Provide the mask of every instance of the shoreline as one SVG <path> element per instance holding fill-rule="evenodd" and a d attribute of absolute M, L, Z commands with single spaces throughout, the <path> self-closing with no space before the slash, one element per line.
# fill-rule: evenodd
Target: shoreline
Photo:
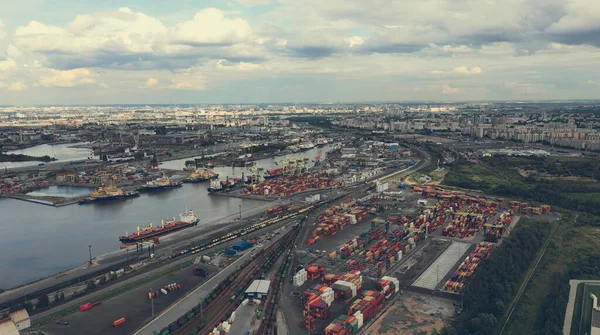
<path fill-rule="evenodd" d="M 171 240 L 195 234 L 192 233 L 209 233 L 213 231 L 220 231 L 227 228 L 226 226 L 233 224 L 242 224 L 245 220 L 254 219 L 253 217 L 263 212 L 268 208 L 272 206 L 285 204 L 290 201 L 284 199 L 273 201 L 264 201 L 265 203 L 255 207 L 242 210 L 242 213 L 248 215 L 242 221 L 234 220 L 238 217 L 239 213 L 235 213 L 223 216 L 219 218 L 211 220 L 190 228 L 177 231 L 162 237 L 161 242 L 171 244 L 177 244 L 182 241 L 173 241 Z M 21 290 L 27 286 L 34 285 L 42 281 L 58 277 L 66 276 L 82 269 L 88 269 L 90 265 L 86 262 L 77 266 L 70 268 L 64 270 L 20 285 L 9 288 L 1 288 L 5 291 L 0 293 L 0 297 L 9 293 Z M 125 249 L 116 249 L 93 257 L 96 266 L 104 261 L 113 257 L 117 257 L 121 254 L 126 253 Z"/>

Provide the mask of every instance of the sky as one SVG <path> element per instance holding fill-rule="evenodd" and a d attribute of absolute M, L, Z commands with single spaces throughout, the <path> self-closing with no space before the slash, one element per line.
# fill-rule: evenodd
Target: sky
<path fill-rule="evenodd" d="M 20 0 L 0 2 L 0 105 L 69 104 L 98 104 L 327 102 L 518 100 L 600 99 L 600 1 L 595 0 L 195 0 L 144 1 L 80 0 Z"/>

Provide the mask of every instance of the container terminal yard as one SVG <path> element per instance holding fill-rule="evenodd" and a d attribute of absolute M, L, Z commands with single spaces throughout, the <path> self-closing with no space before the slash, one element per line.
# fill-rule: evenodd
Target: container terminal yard
<path fill-rule="evenodd" d="M 215 193 L 236 196 L 259 196 L 272 201 L 239 220 L 221 220 L 210 225 L 191 227 L 161 238 L 160 243 L 142 241 L 113 254 L 97 257 L 85 267 L 29 285 L 30 295 L 48 294 L 57 298 L 66 292 L 73 298 L 32 316 L 33 329 L 41 334 L 208 334 L 370 334 L 392 324 L 410 335 L 440 329 L 460 305 L 459 293 L 480 264 L 498 247 L 523 215 L 544 220 L 554 218 L 550 206 L 531 207 L 528 203 L 403 182 L 406 177 L 430 165 L 431 155 L 413 146 L 422 158 L 403 166 L 367 169 L 346 165 L 353 173 L 330 176 L 323 170 L 334 169 L 347 153 L 329 157 L 323 165 L 245 184 L 244 177 L 232 181 L 241 185 Z M 0 295 L 2 307 L 7 307 L 22 297 L 22 291 L 14 290 Z M 415 308 L 441 316 L 434 322 L 427 322 L 427 315 L 414 312 Z M 214 184 L 226 189 L 230 179 L 215 180 Z M 83 285 L 86 294 L 77 295 Z"/>

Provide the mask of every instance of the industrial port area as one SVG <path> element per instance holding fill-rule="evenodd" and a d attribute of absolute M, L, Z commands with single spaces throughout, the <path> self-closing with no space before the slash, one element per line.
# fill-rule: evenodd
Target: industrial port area
<path fill-rule="evenodd" d="M 509 109 L 501 113 L 484 106 L 450 106 L 441 112 L 424 106 L 336 106 L 310 114 L 285 115 L 274 110 L 243 114 L 228 109 L 190 124 L 191 111 L 160 123 L 153 123 L 148 111 L 119 110 L 104 127 L 76 125 L 78 136 L 69 136 L 70 126 L 28 125 L 3 141 L 4 148 L 27 150 L 26 146 L 62 146 L 86 156 L 67 161 L 52 161 L 29 164 L 5 166 L 0 177 L 3 202 L 56 212 L 67 211 L 90 217 L 90 221 L 114 214 L 102 228 L 107 236 L 91 242 L 94 232 L 71 232 L 86 239 L 78 249 L 69 249 L 71 262 L 30 279 L 12 278 L 14 284 L 0 289 L 0 325 L 30 335 L 127 334 L 151 335 L 376 334 L 518 334 L 529 305 L 523 302 L 537 287 L 533 275 L 552 267 L 557 250 L 573 242 L 568 238 L 555 239 L 564 227 L 594 221 L 584 214 L 589 203 L 579 194 L 578 213 L 565 207 L 552 190 L 562 179 L 595 187 L 596 175 L 576 176 L 575 163 L 595 159 L 596 153 L 541 142 L 525 143 L 485 137 L 513 121 L 525 119 L 543 123 L 565 115 L 546 111 L 545 106 L 530 106 L 530 116 Z M 595 310 L 585 296 L 598 291 L 591 281 L 572 286 L 568 306 L 560 304 L 560 322 L 577 327 L 577 334 L 594 325 Z M 478 299 L 492 290 L 508 292 L 482 308 Z M 136 122 L 118 127 L 111 122 L 119 115 L 137 116 Z M 503 277 L 513 265 L 515 277 L 496 284 L 494 271 L 502 271 Z M 545 192 L 527 185 L 535 180 L 548 186 Z M 153 224 L 125 214 L 132 210 Z M 511 255 L 520 249 L 528 251 L 519 258 Z M 575 116 L 567 121 L 576 129 Z M 597 235 L 592 228 L 584 234 Z M 109 239 L 109 246 L 97 246 Z"/>

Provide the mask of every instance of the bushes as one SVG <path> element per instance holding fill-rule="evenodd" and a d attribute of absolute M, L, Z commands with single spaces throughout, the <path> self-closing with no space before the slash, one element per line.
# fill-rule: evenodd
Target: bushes
<path fill-rule="evenodd" d="M 538 178 L 531 175 L 524 177 L 517 173 L 516 168 L 521 168 L 525 170 L 534 170 L 540 173 L 551 173 L 551 176 L 558 176 L 567 175 L 586 178 L 599 178 L 598 167 L 590 171 L 583 170 L 575 165 L 554 162 L 551 158 L 516 158 L 496 157 L 483 160 L 476 164 L 459 161 L 454 164 L 444 179 L 444 184 L 463 188 L 480 190 L 488 194 L 529 200 L 561 207 L 585 212 L 596 215 L 600 215 L 600 183 L 587 180 L 566 180 L 562 179 Z M 582 166 L 588 166 L 586 161 Z"/>

